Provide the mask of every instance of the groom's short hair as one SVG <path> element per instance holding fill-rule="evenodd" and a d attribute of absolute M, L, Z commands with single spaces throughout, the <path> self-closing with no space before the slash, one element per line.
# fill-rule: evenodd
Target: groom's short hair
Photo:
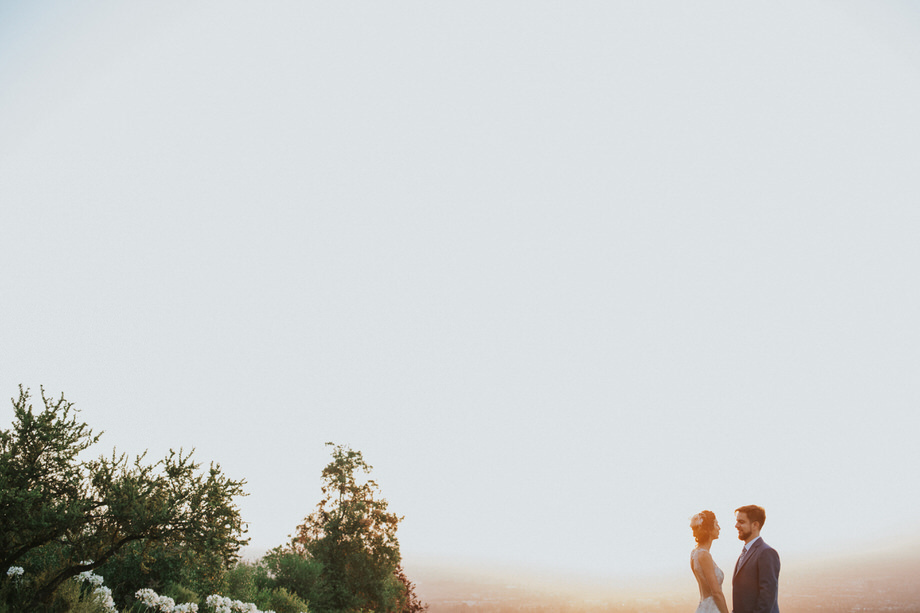
<path fill-rule="evenodd" d="M 757 505 L 745 505 L 735 510 L 735 514 L 741 512 L 745 513 L 749 521 L 759 523 L 762 529 L 766 516 L 764 508 Z"/>

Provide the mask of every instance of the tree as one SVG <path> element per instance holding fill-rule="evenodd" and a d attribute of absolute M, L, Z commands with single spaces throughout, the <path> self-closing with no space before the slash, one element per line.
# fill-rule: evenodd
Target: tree
<path fill-rule="evenodd" d="M 321 578 L 323 573 L 323 567 L 320 562 L 295 552 L 289 548 L 277 547 L 263 555 L 259 563 L 269 581 L 264 585 L 258 585 L 259 589 L 272 588 L 281 588 L 298 595 L 309 603 L 311 612 L 324 610 L 323 605 L 329 599 L 325 596 L 327 591 Z"/>
<path fill-rule="evenodd" d="M 407 599 L 407 589 L 411 593 L 411 583 L 404 583 L 399 576 L 401 558 L 396 532 L 402 518 L 388 511 L 388 502 L 379 496 L 379 488 L 373 480 L 364 478 L 373 468 L 364 461 L 361 452 L 328 443 L 333 448 L 332 461 L 322 472 L 322 499 L 315 510 L 298 528 L 291 545 L 292 551 L 320 563 L 321 567 L 310 601 L 311 611 L 375 611 L 380 613 L 401 611 Z"/>
<path fill-rule="evenodd" d="M 415 591 L 415 584 L 410 581 L 401 565 L 397 569 L 395 573 L 396 578 L 401 585 L 401 594 L 398 609 L 399 613 L 423 613 L 429 609 L 428 603 L 423 603 L 418 597 Z"/>
<path fill-rule="evenodd" d="M 215 570 L 228 567 L 239 558 L 238 549 L 249 541 L 233 498 L 243 495 L 245 481 L 229 479 L 214 463 L 204 472 L 189 453 L 171 451 L 163 460 L 146 464 L 143 454 L 130 461 L 124 454 L 90 460 L 81 459 L 81 454 L 99 441 L 87 424 L 78 420 L 73 404 L 61 397 L 55 401 L 41 392 L 44 409 L 34 412 L 28 390 L 20 386 L 19 399 L 13 399 L 14 421 L 11 430 L 0 430 L 0 569 L 15 565 L 25 567 L 31 599 L 26 608 L 38 611 L 50 604 L 55 591 L 64 581 L 84 571 L 97 569 L 128 544 L 173 543 L 193 552 Z"/>

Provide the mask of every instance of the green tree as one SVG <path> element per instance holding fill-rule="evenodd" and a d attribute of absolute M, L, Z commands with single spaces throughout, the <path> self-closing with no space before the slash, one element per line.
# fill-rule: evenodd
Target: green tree
<path fill-rule="evenodd" d="M 423 603 L 418 597 L 415 591 L 415 584 L 410 581 L 401 565 L 396 570 L 395 575 L 400 585 L 399 596 L 399 604 L 398 609 L 399 613 L 423 613 L 428 610 L 429 606 L 427 603 Z"/>
<path fill-rule="evenodd" d="M 323 580 L 323 565 L 310 557 L 294 551 L 290 548 L 277 547 L 264 555 L 259 564 L 261 568 L 265 569 L 265 575 L 270 578 L 270 583 L 259 585 L 260 589 L 268 586 L 281 588 L 298 595 L 310 604 L 311 611 L 325 611 L 328 607 L 328 591 Z"/>
<path fill-rule="evenodd" d="M 239 548 L 248 542 L 234 497 L 244 495 L 244 481 L 229 479 L 214 463 L 205 472 L 189 453 L 171 451 L 164 459 L 148 464 L 142 455 L 131 461 L 123 454 L 83 460 L 81 454 L 97 443 L 101 435 L 94 435 L 88 425 L 80 421 L 72 404 L 62 397 L 55 401 L 41 392 L 44 408 L 34 412 L 28 390 L 20 386 L 19 399 L 13 398 L 14 420 L 11 430 L 0 430 L 0 569 L 19 564 L 26 569 L 24 586 L 31 595 L 28 610 L 39 611 L 47 609 L 58 586 L 81 572 L 100 567 L 130 543 L 173 543 L 195 553 L 214 574 L 237 561 Z"/>
<path fill-rule="evenodd" d="M 207 569 L 190 548 L 181 543 L 154 541 L 135 541 L 125 545 L 95 572 L 105 578 L 105 585 L 111 589 L 113 598 L 118 606 L 127 606 L 136 600 L 134 596 L 138 589 L 149 588 L 160 594 L 172 597 L 178 602 L 186 602 L 172 593 L 178 589 L 186 589 L 192 592 L 208 594 L 218 591 L 212 588 L 209 579 L 214 569 Z"/>
<path fill-rule="evenodd" d="M 315 510 L 297 529 L 291 545 L 292 551 L 319 563 L 321 567 L 309 601 L 311 610 L 319 612 L 374 611 L 380 613 L 401 611 L 407 599 L 406 586 L 398 576 L 401 558 L 396 532 L 402 518 L 388 511 L 388 502 L 380 496 L 376 482 L 366 477 L 373 468 L 364 461 L 361 452 L 327 442 L 333 448 L 332 461 L 322 472 L 322 499 Z"/>
<path fill-rule="evenodd" d="M 243 562 L 239 563 L 225 575 L 225 588 L 221 595 L 240 601 L 253 603 L 261 610 L 279 613 L 306 613 L 308 609 L 308 604 L 292 590 L 285 587 L 279 577 L 272 574 L 264 559 L 254 564 Z"/>

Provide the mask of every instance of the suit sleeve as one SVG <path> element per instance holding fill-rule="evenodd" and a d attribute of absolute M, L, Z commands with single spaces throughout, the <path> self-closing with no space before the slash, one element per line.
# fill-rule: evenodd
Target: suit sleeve
<path fill-rule="evenodd" d="M 778 580 L 780 569 L 780 561 L 777 551 L 769 547 L 762 553 L 758 561 L 758 598 L 752 613 L 770 613 L 777 610 L 778 586 Z"/>

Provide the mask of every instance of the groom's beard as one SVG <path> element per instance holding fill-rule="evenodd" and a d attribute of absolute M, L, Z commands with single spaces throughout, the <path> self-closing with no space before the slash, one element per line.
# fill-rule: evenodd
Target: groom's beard
<path fill-rule="evenodd" d="M 746 542 L 751 535 L 753 533 L 750 531 L 744 532 L 740 530 L 738 531 L 739 539 Z"/>

